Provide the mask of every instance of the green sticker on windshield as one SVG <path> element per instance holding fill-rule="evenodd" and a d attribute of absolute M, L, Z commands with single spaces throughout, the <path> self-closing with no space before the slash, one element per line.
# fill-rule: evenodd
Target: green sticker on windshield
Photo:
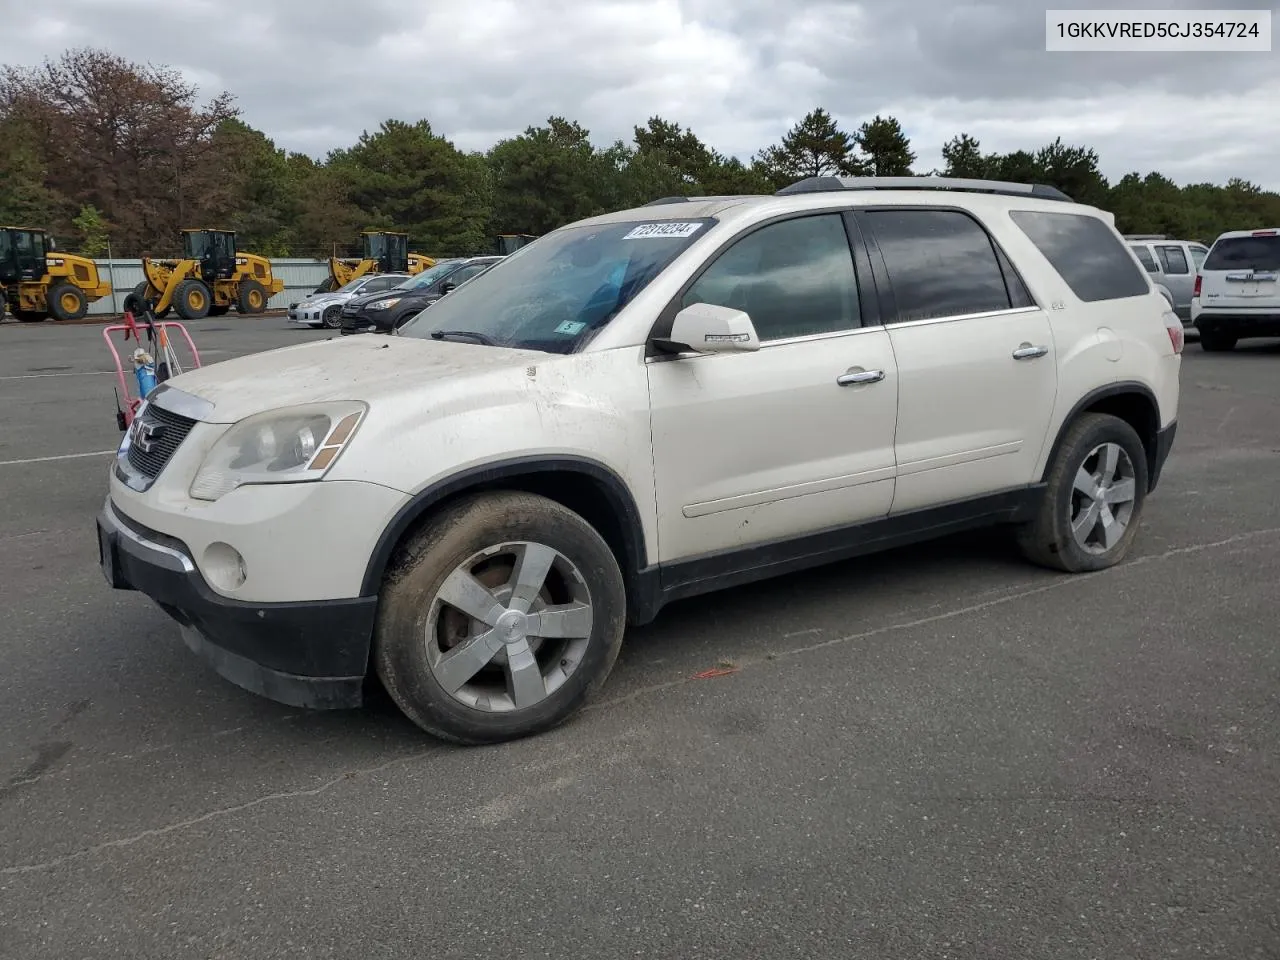
<path fill-rule="evenodd" d="M 554 332 L 558 334 L 568 335 L 572 336 L 577 334 L 586 326 L 585 322 L 575 321 L 565 321 L 555 328 Z"/>

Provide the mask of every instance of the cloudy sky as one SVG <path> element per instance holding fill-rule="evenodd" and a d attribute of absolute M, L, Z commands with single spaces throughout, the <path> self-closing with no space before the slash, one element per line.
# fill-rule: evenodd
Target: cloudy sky
<path fill-rule="evenodd" d="M 1269 53 L 1045 53 L 1045 3 L 1003 0 L 978 5 L 938 0 L 472 0 L 466 4 L 391 0 L 61 0 L 57 5 L 0 0 L 6 63 L 35 63 L 70 46 L 99 45 L 128 58 L 177 66 L 206 91 L 231 90 L 248 121 L 288 148 L 320 156 L 388 118 L 426 119 L 465 149 L 481 149 L 555 113 L 577 119 L 602 143 L 629 133 L 653 113 L 689 125 L 706 143 L 743 159 L 780 136 L 809 109 L 823 105 L 849 129 L 878 112 L 897 116 L 911 137 L 923 171 L 940 164 L 939 146 L 957 132 L 969 132 L 991 151 L 1040 146 L 1057 136 L 1098 149 L 1107 176 L 1156 169 L 1181 182 L 1245 177 L 1275 190 L 1280 180 L 1280 46 Z M 1150 4 L 1132 0 L 1126 8 L 1280 9 L 1277 0 L 1227 0 Z M 1061 0 L 1054 7 L 1090 6 Z"/>

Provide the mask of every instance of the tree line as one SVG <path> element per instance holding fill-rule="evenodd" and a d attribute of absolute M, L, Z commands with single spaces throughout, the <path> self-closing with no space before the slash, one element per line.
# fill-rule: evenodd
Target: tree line
<path fill-rule="evenodd" d="M 961 132 L 943 147 L 943 170 L 915 170 L 916 155 L 897 118 L 876 116 L 847 131 L 822 107 L 811 111 L 776 143 L 760 150 L 746 162 L 720 153 L 678 122 L 655 116 L 633 130 L 633 140 L 598 146 L 582 125 L 557 115 L 482 152 L 461 150 L 426 121 L 389 120 L 321 159 L 279 148 L 267 134 L 246 124 L 230 92 L 206 99 L 172 67 L 137 64 L 107 52 L 81 47 L 34 67 L 5 67 L 0 74 L 0 223 L 49 228 L 62 247 L 93 255 L 144 256 L 173 256 L 181 228 L 234 228 L 243 249 L 274 257 L 348 255 L 361 229 L 408 231 L 412 248 L 438 256 L 489 252 L 498 233 L 542 234 L 576 219 L 669 196 L 768 193 L 806 176 L 938 174 L 1052 184 L 1078 200 L 1112 210 L 1122 233 L 1155 233 L 1210 242 L 1222 231 L 1280 224 L 1280 195 L 1240 179 L 1180 186 L 1158 172 L 1130 173 L 1112 184 L 1102 175 L 1095 150 L 1062 142 L 1002 154 L 984 151 L 978 140 Z"/>

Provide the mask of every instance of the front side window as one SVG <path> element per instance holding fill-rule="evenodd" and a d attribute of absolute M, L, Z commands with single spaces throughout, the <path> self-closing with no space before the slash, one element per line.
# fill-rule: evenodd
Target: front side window
<path fill-rule="evenodd" d="M 742 310 L 749 315 L 760 339 L 766 341 L 851 330 L 861 325 L 857 284 L 851 248 L 841 215 L 821 214 L 774 223 L 750 233 L 721 254 L 687 291 L 681 306 L 706 303 Z"/>
<path fill-rule="evenodd" d="M 1133 245 L 1131 247 L 1139 261 L 1148 272 L 1153 274 L 1159 272 L 1159 268 L 1149 248 L 1145 245 Z"/>
<path fill-rule="evenodd" d="M 1009 214 L 1014 223 L 1029 238 L 1080 301 L 1088 302 L 1144 296 L 1151 292 L 1150 282 L 1108 224 L 1098 217 L 1085 214 L 1022 210 L 1013 210 Z"/>
<path fill-rule="evenodd" d="M 974 219 L 958 210 L 873 210 L 864 215 L 884 259 L 897 308 L 897 316 L 889 318 L 890 323 L 961 316 L 1011 309 L 1013 305 L 1000 261 L 987 231 Z"/>
<path fill-rule="evenodd" d="M 401 328 L 402 335 L 483 343 L 553 353 L 571 353 L 591 334 L 609 322 L 684 251 L 711 228 L 712 219 L 614 222 L 566 227 L 538 239 L 505 260 L 492 265 Z"/>

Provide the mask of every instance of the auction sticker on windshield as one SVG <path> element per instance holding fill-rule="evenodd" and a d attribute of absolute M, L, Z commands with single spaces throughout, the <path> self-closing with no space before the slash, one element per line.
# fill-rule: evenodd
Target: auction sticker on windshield
<path fill-rule="evenodd" d="M 621 238 L 625 240 L 648 238 L 688 238 L 702 228 L 703 224 L 699 222 L 659 222 L 641 224 L 637 226 Z"/>

